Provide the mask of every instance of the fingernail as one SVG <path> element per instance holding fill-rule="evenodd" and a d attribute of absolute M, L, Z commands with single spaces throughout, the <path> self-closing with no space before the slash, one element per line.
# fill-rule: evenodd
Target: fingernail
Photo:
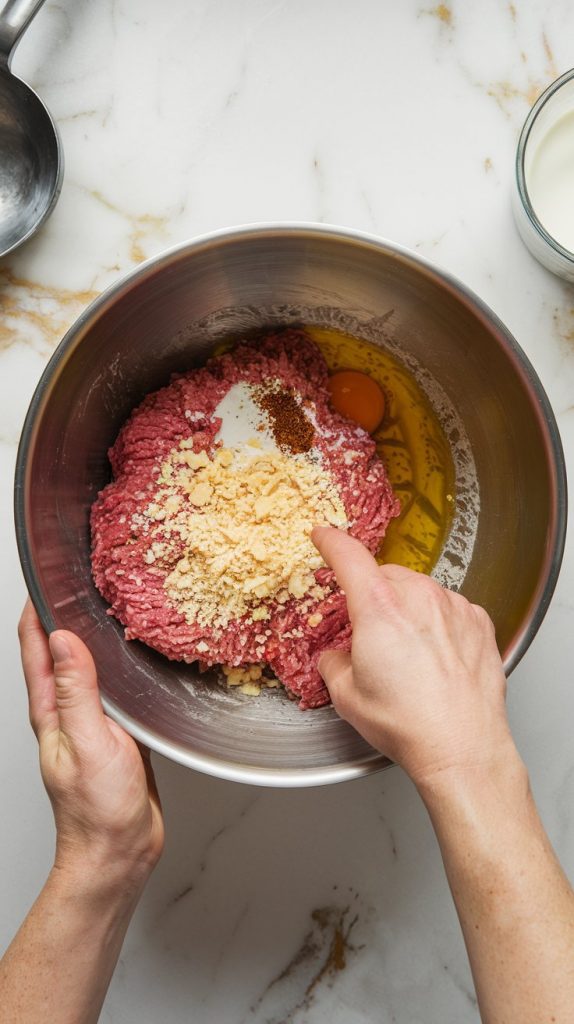
<path fill-rule="evenodd" d="M 65 636 L 58 632 L 53 632 L 49 637 L 49 644 L 52 657 L 55 662 L 61 662 L 67 660 L 70 656 L 71 653 L 69 644 Z"/>

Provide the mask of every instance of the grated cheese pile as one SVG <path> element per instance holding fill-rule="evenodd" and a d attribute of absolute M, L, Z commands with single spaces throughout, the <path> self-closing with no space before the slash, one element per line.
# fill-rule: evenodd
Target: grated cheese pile
<path fill-rule="evenodd" d="M 150 546 L 145 555 L 146 564 L 170 564 L 180 554 L 163 587 L 190 624 L 224 627 L 231 621 L 249 615 L 252 622 L 269 618 L 268 604 L 274 600 L 282 604 L 291 598 L 323 597 L 323 590 L 315 584 L 314 571 L 324 564 L 309 537 L 314 524 L 346 525 L 346 512 L 331 477 L 311 455 L 287 455 L 279 450 L 262 450 L 255 439 L 241 449 L 219 448 L 210 459 L 206 452 L 191 452 L 191 442 L 183 440 L 161 467 L 158 492 L 143 514 L 150 526 Z"/>

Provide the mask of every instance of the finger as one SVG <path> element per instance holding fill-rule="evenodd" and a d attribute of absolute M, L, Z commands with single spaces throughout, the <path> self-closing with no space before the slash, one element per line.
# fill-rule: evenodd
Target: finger
<path fill-rule="evenodd" d="M 319 657 L 318 670 L 326 685 L 333 703 L 337 711 L 341 694 L 348 690 L 353 681 L 351 656 L 349 652 L 338 650 L 327 650 Z"/>
<path fill-rule="evenodd" d="M 139 740 L 135 740 L 137 746 L 143 761 L 146 762 L 146 761 L 151 763 L 151 753 L 150 748 Z"/>
<path fill-rule="evenodd" d="M 148 790 L 150 798 L 159 810 L 161 813 L 162 806 L 150 755 L 147 758 L 143 757 L 143 762 L 146 775 Z"/>
<path fill-rule="evenodd" d="M 140 741 L 135 741 L 141 756 L 146 776 L 148 791 L 150 798 L 161 813 L 161 801 L 151 760 L 151 753 L 150 748 L 145 745 Z"/>
<path fill-rule="evenodd" d="M 379 566 L 374 558 L 363 544 L 343 531 L 330 527 L 314 527 L 312 534 L 312 540 L 327 564 L 334 570 L 338 583 L 345 593 L 351 620 L 364 604 L 365 584 L 369 577 L 378 578 Z"/>
<path fill-rule="evenodd" d="M 70 740 L 102 728 L 104 724 L 104 716 L 100 698 L 94 661 L 86 645 L 71 632 L 60 630 L 50 634 L 49 642 L 54 664 L 54 669 L 56 704 L 60 728 Z"/>
<path fill-rule="evenodd" d="M 421 574 L 401 565 L 391 563 L 379 565 L 379 575 L 390 582 L 395 583 L 413 579 L 420 579 Z"/>
<path fill-rule="evenodd" d="M 38 738 L 47 731 L 56 728 L 58 723 L 55 695 L 55 685 L 53 671 L 53 664 L 46 635 L 33 605 L 28 598 L 19 623 L 18 630 L 21 648 L 21 656 L 28 696 L 30 722 L 35 733 Z"/>
<path fill-rule="evenodd" d="M 131 738 L 120 725 L 106 715 L 105 719 L 108 729 L 122 740 L 136 747 L 140 755 L 146 778 L 146 782 L 149 796 L 152 803 L 161 811 L 161 802 L 151 760 L 151 753 L 150 748 L 138 740 Z"/>

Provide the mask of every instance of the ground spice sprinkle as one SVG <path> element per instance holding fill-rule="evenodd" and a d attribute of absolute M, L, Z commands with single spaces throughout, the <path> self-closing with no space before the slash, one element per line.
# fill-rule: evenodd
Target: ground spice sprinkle
<path fill-rule="evenodd" d="M 264 387 L 257 387 L 255 391 L 255 398 L 260 408 L 267 414 L 275 440 L 279 448 L 297 454 L 308 452 L 312 448 L 314 439 L 314 428 L 293 393 L 278 387 L 271 389 Z"/>

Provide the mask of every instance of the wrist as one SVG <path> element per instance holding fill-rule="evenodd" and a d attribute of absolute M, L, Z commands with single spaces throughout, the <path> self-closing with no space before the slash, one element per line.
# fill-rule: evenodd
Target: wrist
<path fill-rule="evenodd" d="M 452 766 L 417 779 L 415 784 L 433 820 L 445 813 L 451 814 L 457 808 L 487 808 L 492 809 L 492 805 L 517 809 L 529 805 L 532 801 L 527 770 L 511 738 L 493 757 L 474 764 Z"/>
<path fill-rule="evenodd" d="M 64 843 L 58 840 L 54 865 L 50 876 L 56 888 L 64 895 L 70 895 L 90 905 L 107 904 L 127 905 L 136 903 L 144 889 L 154 865 L 147 860 L 125 854 L 119 855 L 114 849 L 93 841 L 83 848 L 78 844 Z"/>

